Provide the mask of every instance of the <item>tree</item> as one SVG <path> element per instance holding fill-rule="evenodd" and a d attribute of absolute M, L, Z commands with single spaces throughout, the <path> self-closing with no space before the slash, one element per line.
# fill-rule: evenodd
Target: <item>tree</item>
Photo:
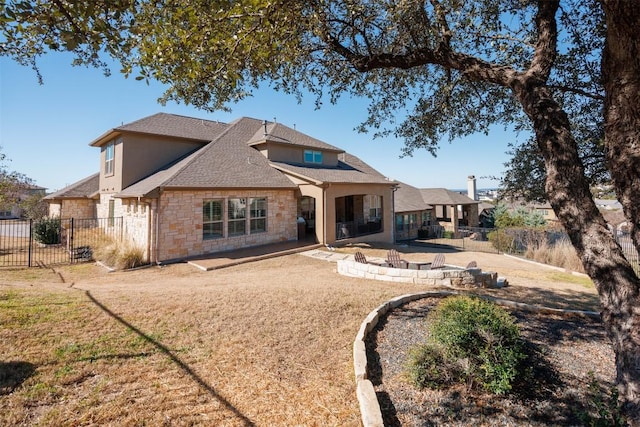
<path fill-rule="evenodd" d="M 156 79 L 170 87 L 161 100 L 179 100 L 207 109 L 228 108 L 228 103 L 245 98 L 264 81 L 277 89 L 300 96 L 306 88 L 321 103 L 326 96 L 333 103 L 343 94 L 370 98 L 369 117 L 358 127 L 378 135 L 394 135 L 405 140 L 405 155 L 421 147 L 434 153 L 440 141 L 485 131 L 490 123 L 531 130 L 545 171 L 545 195 L 567 232 L 586 270 L 598 289 L 604 323 L 616 353 L 617 383 L 630 425 L 640 424 L 640 283 L 591 198 L 585 156 L 595 144 L 603 144 L 606 168 L 631 226 L 632 242 L 640 249 L 640 111 L 637 106 L 640 93 L 640 10 L 629 0 L 406 0 L 400 1 L 366 0 L 258 0 L 218 1 L 186 0 L 55 1 L 48 2 L 4 1 L 2 19 L 4 38 L 0 52 L 36 67 L 35 58 L 49 49 L 74 51 L 78 62 L 103 66 L 99 59 L 104 53 L 122 62 L 122 72 L 140 79 Z"/>
<path fill-rule="evenodd" d="M 4 163 L 7 159 L 5 154 L 0 151 L 0 209 L 10 209 L 14 206 L 21 206 L 24 195 L 28 193 L 28 190 L 32 184 L 32 180 L 25 175 L 14 171 L 9 171 Z"/>

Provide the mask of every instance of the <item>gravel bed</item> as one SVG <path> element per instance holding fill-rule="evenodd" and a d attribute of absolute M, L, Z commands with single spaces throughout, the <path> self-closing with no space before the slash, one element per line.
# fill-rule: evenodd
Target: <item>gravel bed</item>
<path fill-rule="evenodd" d="M 534 365 L 537 382 L 507 397 L 471 392 L 461 385 L 442 390 L 418 390 L 409 383 L 405 375 L 405 368 L 409 352 L 415 345 L 424 341 L 427 335 L 425 316 L 438 302 L 439 298 L 425 298 L 408 304 L 391 311 L 379 321 L 378 326 L 369 334 L 366 345 L 370 369 L 369 376 L 375 387 L 386 426 L 566 426 L 581 425 L 581 414 L 589 412 L 589 387 L 594 377 L 605 391 L 610 388 L 615 378 L 614 354 L 601 322 L 584 316 L 563 317 L 515 310 L 511 310 L 520 326 L 522 335 L 538 356 Z"/>

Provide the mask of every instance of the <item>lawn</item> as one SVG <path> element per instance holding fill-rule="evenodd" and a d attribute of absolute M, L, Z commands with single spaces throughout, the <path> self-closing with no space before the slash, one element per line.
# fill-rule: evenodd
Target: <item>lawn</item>
<path fill-rule="evenodd" d="M 92 425 L 341 426 L 361 425 L 352 369 L 352 343 L 361 322 L 372 309 L 393 296 L 424 290 L 409 284 L 389 284 L 339 276 L 333 264 L 301 255 L 291 255 L 204 273 L 184 264 L 108 274 L 92 264 L 53 269 L 3 271 L 0 291 L 0 425 Z M 517 270 L 510 266 L 512 287 L 488 292 L 495 296 L 532 301 L 548 301 L 549 305 L 593 308 L 596 300 L 592 289 L 555 278 L 556 282 L 531 286 L 531 267 L 524 263 L 520 287 Z M 496 263 L 508 261 L 495 254 Z M 490 258 L 478 258 L 487 266 Z M 413 258 L 430 254 L 410 254 Z"/>

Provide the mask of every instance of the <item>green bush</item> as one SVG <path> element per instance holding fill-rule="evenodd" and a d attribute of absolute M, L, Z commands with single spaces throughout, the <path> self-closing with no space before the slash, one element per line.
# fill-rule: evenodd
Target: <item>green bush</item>
<path fill-rule="evenodd" d="M 495 304 L 481 299 L 463 296 L 446 298 L 427 318 L 430 335 L 429 341 L 411 352 L 409 363 L 409 376 L 418 387 L 431 387 L 448 381 L 469 383 L 472 387 L 478 384 L 492 393 L 501 394 L 509 392 L 516 380 L 527 372 L 522 362 L 526 359 L 526 353 L 519 329 L 511 315 L 507 311 Z"/>
<path fill-rule="evenodd" d="M 43 244 L 57 244 L 61 243 L 61 222 L 59 218 L 53 217 L 55 218 L 44 218 L 35 222 L 33 226 L 33 233 L 36 241 Z"/>
<path fill-rule="evenodd" d="M 514 245 L 515 238 L 501 230 L 492 231 L 487 234 L 487 238 L 492 244 L 494 248 L 502 252 L 508 252 Z"/>

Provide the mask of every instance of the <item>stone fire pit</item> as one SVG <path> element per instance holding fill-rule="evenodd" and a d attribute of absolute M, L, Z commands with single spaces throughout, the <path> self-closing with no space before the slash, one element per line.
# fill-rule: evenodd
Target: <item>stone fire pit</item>
<path fill-rule="evenodd" d="M 451 265 L 446 265 L 442 268 L 430 270 L 430 263 L 410 262 L 407 268 L 392 268 L 385 264 L 361 263 L 352 259 L 338 260 L 337 267 L 338 273 L 346 276 L 393 282 L 411 283 L 436 287 L 443 286 L 460 289 L 477 288 L 498 288 L 506 285 L 506 280 L 499 278 L 497 272 L 484 272 L 479 268 L 467 268 Z"/>

